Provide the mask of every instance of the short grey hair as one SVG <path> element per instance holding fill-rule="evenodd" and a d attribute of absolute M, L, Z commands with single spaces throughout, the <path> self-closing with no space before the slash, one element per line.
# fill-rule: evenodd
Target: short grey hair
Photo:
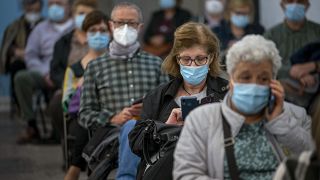
<path fill-rule="evenodd" d="M 267 59 L 267 60 L 271 60 L 273 69 L 272 68 L 274 78 L 276 77 L 277 73 L 281 66 L 281 58 L 275 44 L 270 40 L 265 39 L 263 36 L 259 35 L 248 35 L 244 37 L 239 41 L 232 45 L 232 46 L 228 51 L 226 57 L 226 61 L 227 71 L 230 76 L 231 76 L 234 71 L 235 68 L 239 62 L 243 61 L 259 63 Z"/>
<path fill-rule="evenodd" d="M 131 8 L 136 10 L 138 14 L 138 16 L 139 22 L 143 22 L 143 17 L 141 9 L 135 4 L 130 2 L 121 2 L 117 4 L 116 4 L 112 10 L 111 15 L 111 19 L 113 19 L 114 15 L 114 13 L 117 9 L 122 8 Z"/>

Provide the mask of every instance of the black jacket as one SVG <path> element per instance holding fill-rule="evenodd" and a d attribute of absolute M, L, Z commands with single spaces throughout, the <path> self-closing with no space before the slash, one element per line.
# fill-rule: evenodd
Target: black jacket
<path fill-rule="evenodd" d="M 74 32 L 75 31 L 71 31 L 71 32 L 63 36 L 56 42 L 54 47 L 53 58 L 50 65 L 50 78 L 53 82 L 56 88 L 59 89 L 63 86 L 62 85 L 64 78 L 65 71 L 67 67 L 68 59 L 71 49 L 71 43 Z"/>
<path fill-rule="evenodd" d="M 165 84 L 160 86 L 154 90 L 147 94 L 143 101 L 143 107 L 141 117 L 142 120 L 138 121 L 137 122 L 134 129 L 130 132 L 129 137 L 129 143 L 131 148 L 139 146 L 143 144 L 142 142 L 137 142 L 142 139 L 140 138 L 142 131 L 145 127 L 143 121 L 149 119 L 157 121 L 166 122 L 172 110 L 172 109 L 180 107 L 175 103 L 175 97 L 183 81 L 179 78 L 176 78 Z M 215 78 L 208 75 L 207 82 L 207 95 L 213 96 L 214 103 L 223 100 L 223 99 L 228 90 L 228 81 L 224 79 L 220 78 Z M 143 160 L 142 154 L 136 154 L 142 158 L 142 160 L 139 166 L 137 175 L 137 179 L 142 179 L 143 174 L 146 166 L 145 161 Z M 167 177 L 164 179 L 172 179 L 172 173 L 164 170 L 166 172 L 161 172 L 162 178 Z M 171 169 L 173 164 L 170 157 L 163 160 L 166 161 L 167 169 Z"/>
<path fill-rule="evenodd" d="M 160 10 L 153 13 L 150 21 L 146 29 L 144 36 L 144 42 L 148 44 L 151 37 L 155 35 L 155 30 L 159 28 L 159 23 L 162 22 L 165 17 L 164 16 L 164 11 L 162 10 Z M 174 22 L 173 26 L 174 28 L 172 34 L 172 35 L 166 37 L 165 42 L 168 43 L 172 43 L 173 41 L 174 32 L 177 27 L 187 22 L 191 19 L 191 13 L 178 7 L 176 7 L 176 12 L 173 18 Z"/>

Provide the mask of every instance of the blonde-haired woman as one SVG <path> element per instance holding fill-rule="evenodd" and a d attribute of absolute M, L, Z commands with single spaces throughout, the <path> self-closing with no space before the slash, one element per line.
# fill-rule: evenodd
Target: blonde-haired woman
<path fill-rule="evenodd" d="M 228 81 L 219 77 L 220 70 L 219 65 L 219 42 L 215 35 L 203 24 L 190 22 L 181 26 L 175 31 L 174 38 L 174 44 L 170 53 L 164 61 L 162 66 L 164 71 L 174 77 L 171 81 L 160 86 L 156 89 L 147 94 L 143 101 L 143 106 L 141 118 L 143 120 L 138 121 L 135 127 L 130 133 L 129 138 L 133 152 L 138 155 L 142 153 L 135 151 L 134 147 L 139 147 L 143 144 L 141 140 L 142 130 L 146 128 L 145 120 L 152 120 L 164 123 L 182 125 L 183 123 L 181 116 L 181 97 L 186 96 L 195 96 L 199 100 L 209 95 L 213 97 L 214 101 L 218 102 L 222 100 L 227 90 Z M 160 180 L 164 179 L 168 180 L 172 179 L 173 152 L 168 152 L 169 155 L 162 158 L 160 163 L 146 170 L 146 160 L 142 157 L 137 179 L 151 179 L 155 180 L 156 176 Z"/>
<path fill-rule="evenodd" d="M 221 42 L 221 50 L 226 50 L 230 48 L 235 42 L 239 40 L 244 36 L 250 34 L 264 34 L 264 28 L 260 24 L 254 23 L 254 16 L 255 12 L 253 0 L 230 0 L 227 4 L 225 16 L 225 21 L 223 21 L 219 27 L 212 29 L 217 35 Z"/>

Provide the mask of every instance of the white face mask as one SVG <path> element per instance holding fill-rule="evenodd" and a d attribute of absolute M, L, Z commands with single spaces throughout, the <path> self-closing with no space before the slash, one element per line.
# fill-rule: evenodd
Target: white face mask
<path fill-rule="evenodd" d="M 205 3 L 205 7 L 207 12 L 210 14 L 219 14 L 223 12 L 224 8 L 224 6 L 222 2 L 218 0 L 207 0 Z"/>
<path fill-rule="evenodd" d="M 30 23 L 34 23 L 38 21 L 41 17 L 40 13 L 33 12 L 29 12 L 25 14 L 25 19 Z"/>
<path fill-rule="evenodd" d="M 134 44 L 137 40 L 138 35 L 138 31 L 134 28 L 129 26 L 126 24 L 125 25 L 114 29 L 113 32 L 113 37 L 115 41 L 119 44 L 123 46 L 128 46 Z"/>

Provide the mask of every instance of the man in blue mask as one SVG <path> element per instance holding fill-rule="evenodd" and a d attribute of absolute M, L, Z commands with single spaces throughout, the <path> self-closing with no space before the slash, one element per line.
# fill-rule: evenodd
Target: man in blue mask
<path fill-rule="evenodd" d="M 48 13 L 49 19 L 38 24 L 31 33 L 28 39 L 25 52 L 25 62 L 28 69 L 18 72 L 14 79 L 15 91 L 22 115 L 22 118 L 28 122 L 27 130 L 18 138 L 18 143 L 28 143 L 35 139 L 39 138 L 39 134 L 36 123 L 36 115 L 32 107 L 32 95 L 35 91 L 40 90 L 47 92 L 52 91 L 55 87 L 49 75 L 50 62 L 51 62 L 55 42 L 62 36 L 73 29 L 73 22 L 70 17 L 71 9 L 71 5 L 69 0 L 49 0 L 48 3 L 49 8 Z"/>
<path fill-rule="evenodd" d="M 319 38 L 320 30 L 320 25 L 308 20 L 306 13 L 310 5 L 309 0 L 282 0 L 280 4 L 284 12 L 285 18 L 283 22 L 279 24 L 272 28 L 264 34 L 265 38 L 272 40 L 276 45 L 282 58 L 282 66 L 279 71 L 278 78 L 284 86 L 286 93 L 286 100 L 293 102 L 292 99 L 296 99 L 295 94 L 291 97 L 290 93 L 290 89 L 291 85 L 287 83 L 291 79 L 297 79 L 298 74 L 294 73 L 290 73 L 292 66 L 290 59 L 290 57 L 293 53 L 307 44 Z M 307 85 L 315 81 L 311 79 L 308 79 Z M 304 104 L 301 102 L 294 102 L 300 105 Z"/>
<path fill-rule="evenodd" d="M 276 45 L 279 50 L 280 55 L 283 59 L 282 61 L 283 65 L 278 74 L 279 79 L 285 78 L 289 77 L 289 72 L 291 65 L 289 58 L 295 51 L 318 38 L 320 33 L 320 25 L 310 21 L 306 18 L 306 13 L 310 5 L 308 0 L 281 0 L 280 4 L 284 12 L 285 18 L 283 22 L 279 24 L 272 28 L 264 34 L 265 37 L 275 42 Z"/>

